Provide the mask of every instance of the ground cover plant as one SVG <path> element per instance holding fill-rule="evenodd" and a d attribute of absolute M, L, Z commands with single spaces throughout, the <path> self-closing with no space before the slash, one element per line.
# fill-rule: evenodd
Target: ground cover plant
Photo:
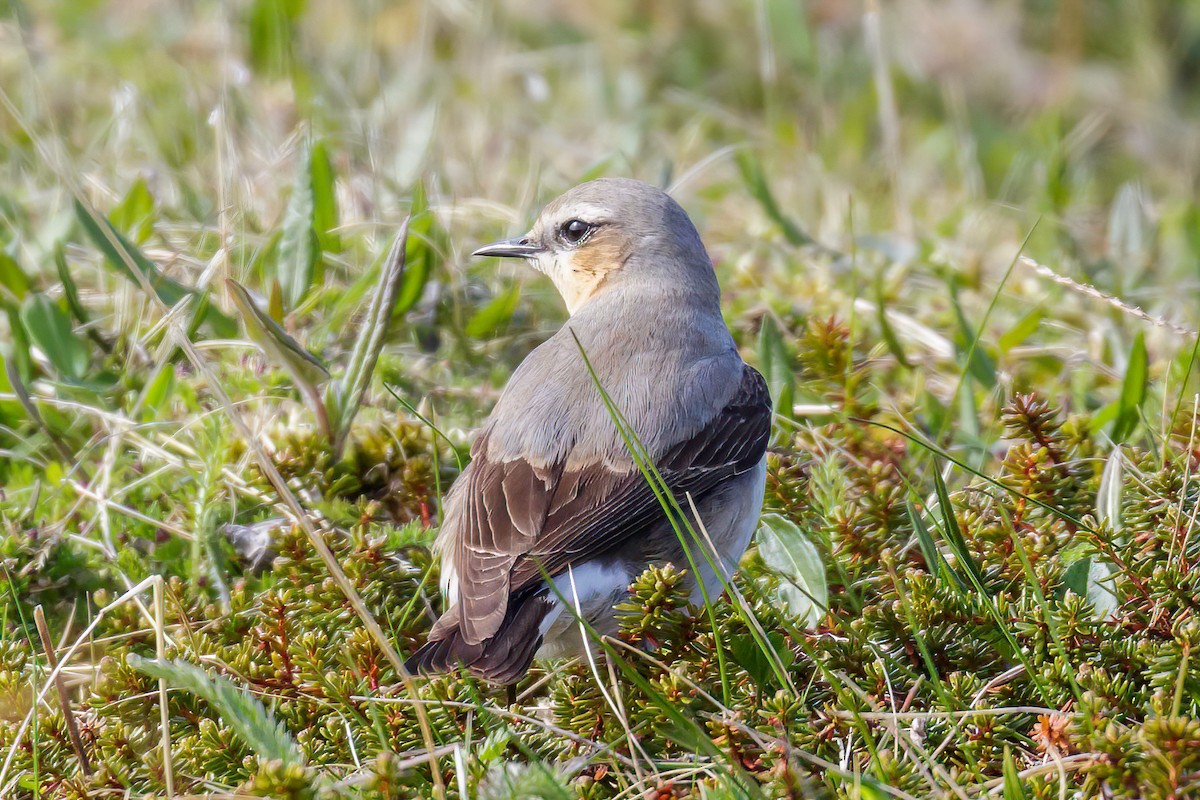
<path fill-rule="evenodd" d="M 1200 798 L 1200 441 L 1197 437 L 1196 303 L 1200 281 L 1200 7 L 1196 2 L 745 2 L 681 4 L 350 2 L 9 2 L 0 21 L 0 796 L 541 797 Z M 470 435 L 515 365 L 565 317 L 548 280 L 468 255 L 474 246 L 522 231 L 542 202 L 586 177 L 625 174 L 669 187 L 695 219 L 717 264 L 728 321 L 747 358 L 767 376 L 776 405 L 764 522 L 731 590 L 705 608 L 688 607 L 676 568 L 639 576 L 606 658 L 539 666 L 517 689 L 517 699 L 461 676 L 409 680 L 397 670 L 442 606 L 431 545 L 444 491 L 463 465 Z"/>

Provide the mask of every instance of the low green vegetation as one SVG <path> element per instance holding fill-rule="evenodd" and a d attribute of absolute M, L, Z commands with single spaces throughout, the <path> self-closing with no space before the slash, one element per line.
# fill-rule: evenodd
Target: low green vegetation
<path fill-rule="evenodd" d="M 575 798 L 1200 798 L 1200 458 L 1196 303 L 1200 282 L 1200 3 L 844 3 L 625 4 L 292 2 L 103 4 L 10 2 L 0 15 L 0 797 L 18 798 L 160 796 Z M 597 660 L 537 665 L 515 697 L 459 675 L 410 679 L 397 670 L 442 607 L 432 544 L 443 494 L 466 460 L 470 436 L 516 364 L 565 317 L 546 279 L 468 256 L 476 245 L 522 231 L 542 203 L 582 179 L 627 174 L 671 188 L 695 219 L 715 260 L 734 337 L 768 381 L 777 407 L 763 526 L 732 587 L 707 608 L 688 607 L 677 568 L 647 570 L 621 609 L 621 638 L 597 644 Z M 55 659 L 34 623 L 41 606 Z"/>

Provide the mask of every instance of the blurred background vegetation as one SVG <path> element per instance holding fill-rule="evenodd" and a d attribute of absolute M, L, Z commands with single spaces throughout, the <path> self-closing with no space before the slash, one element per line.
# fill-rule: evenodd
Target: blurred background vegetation
<path fill-rule="evenodd" d="M 629 640 L 699 629 L 693 649 L 660 653 L 745 718 L 705 717 L 685 737 L 666 727 L 658 700 L 693 690 L 642 662 L 655 685 L 623 685 L 642 753 L 581 667 L 529 682 L 522 700 L 556 728 L 481 711 L 504 704 L 470 681 L 450 677 L 423 687 L 424 696 L 468 703 L 431 710 L 437 744 L 465 743 L 471 767 L 443 755 L 447 792 L 477 796 L 634 796 L 645 791 L 938 796 L 992 790 L 1011 796 L 1195 796 L 1200 785 L 1200 668 L 1195 573 L 1195 349 L 1200 291 L 1200 2 L 1093 0 L 747 0 L 694 2 L 198 0 L 3 0 L 0 18 L 0 547 L 7 583 L 0 639 L 0 794 L 97 796 L 111 790 L 390 793 L 439 791 L 428 762 L 374 754 L 420 752 L 425 742 L 410 712 L 361 700 L 399 681 L 297 530 L 286 534 L 275 569 L 255 577 L 226 540 L 227 529 L 281 516 L 280 494 L 254 455 L 260 445 L 328 535 L 351 581 L 401 651 L 419 640 L 438 601 L 427 546 L 457 458 L 515 365 L 566 317 L 549 282 L 516 266 L 467 257 L 478 244 L 522 232 L 544 202 L 589 176 L 628 175 L 669 188 L 694 218 L 716 263 L 734 336 L 770 381 L 779 414 L 768 506 L 784 515 L 773 533 L 818 558 L 827 608 L 780 614 L 771 597 L 811 598 L 817 583 L 752 552 L 743 586 L 797 686 L 783 687 L 727 603 L 721 637 L 671 602 L 669 574 L 642 586 L 663 614 L 630 610 Z M 125 651 L 153 655 L 154 633 L 127 603 L 99 623 L 67 671 L 96 771 L 84 775 L 56 699 L 32 704 L 49 671 L 31 611 L 44 604 L 62 652 L 104 605 L 151 574 L 168 577 L 168 653 L 254 692 L 297 738 L 302 755 L 229 719 L 268 711 L 202 704 L 184 690 L 172 694 L 173 779 L 158 759 L 157 683 L 124 663 Z M 1001 725 L 934 722 L 911 742 L 867 714 L 903 705 L 945 714 L 978 707 L 987 692 L 1024 710 Z M 388 245 L 411 214 L 405 266 L 381 326 L 367 309 L 386 283 Z M 385 334 L 373 373 L 354 350 L 369 330 Z M 227 278 L 244 285 L 263 320 L 237 302 Z M 360 406 L 340 387 L 374 374 Z M 708 658 L 723 637 L 740 667 Z M 822 761 L 779 753 L 768 734 Z M 672 760 L 680 747 L 701 765 L 686 773 Z M 1017 494 L 979 499 L 989 479 Z M 231 424 L 224 392 L 250 435 Z"/>

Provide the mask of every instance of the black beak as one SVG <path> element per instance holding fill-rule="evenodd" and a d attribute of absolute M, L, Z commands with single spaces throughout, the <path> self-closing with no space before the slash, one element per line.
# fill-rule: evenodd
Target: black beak
<path fill-rule="evenodd" d="M 535 243 L 528 237 L 522 237 L 518 239 L 503 240 L 482 247 L 473 252 L 472 256 L 510 258 L 533 258 L 541 254 L 545 250 L 542 246 Z"/>

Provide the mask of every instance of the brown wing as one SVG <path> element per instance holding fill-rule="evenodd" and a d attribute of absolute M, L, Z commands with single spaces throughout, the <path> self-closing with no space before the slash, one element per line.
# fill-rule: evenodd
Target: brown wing
<path fill-rule="evenodd" d="M 601 465 L 566 471 L 561 465 L 538 467 L 520 460 L 497 463 L 486 460 L 486 441 L 477 442 L 472 463 L 459 481 L 464 483 L 453 562 L 458 579 L 459 601 L 431 631 L 430 640 L 447 638 L 456 628 L 466 644 L 477 645 L 495 634 L 504 621 L 510 597 L 539 583 L 544 572 L 553 576 L 574 562 L 587 560 L 635 536 L 648 532 L 665 518 L 663 509 L 647 479 L 637 470 L 618 472 Z M 697 499 L 713 487 L 756 466 L 765 452 L 771 424 L 771 404 L 764 380 L 754 369 L 745 366 L 741 384 L 731 401 L 695 436 L 671 448 L 657 464 L 660 473 L 678 500 L 686 505 L 685 492 Z"/>

